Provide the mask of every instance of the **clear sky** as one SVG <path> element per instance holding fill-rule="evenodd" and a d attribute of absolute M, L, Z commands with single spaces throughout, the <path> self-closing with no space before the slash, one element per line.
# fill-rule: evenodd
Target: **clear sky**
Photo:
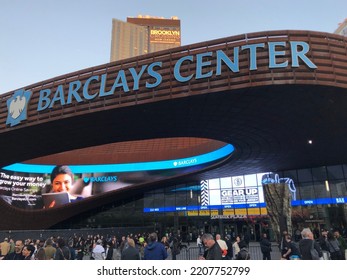
<path fill-rule="evenodd" d="M 334 32 L 338 26 L 347 16 L 347 0 L 292 0 L 288 1 L 268 0 L 244 0 L 240 1 L 226 0 L 91 0 L 0 0 L 0 94 L 31 85 L 31 84 L 75 71 L 109 62 L 110 56 L 112 18 L 126 21 L 127 16 L 135 17 L 140 15 L 162 16 L 166 18 L 177 16 L 181 21 L 181 29 L 182 45 L 190 44 L 235 35 L 260 31 L 279 30 L 308 30 L 328 32 Z"/>

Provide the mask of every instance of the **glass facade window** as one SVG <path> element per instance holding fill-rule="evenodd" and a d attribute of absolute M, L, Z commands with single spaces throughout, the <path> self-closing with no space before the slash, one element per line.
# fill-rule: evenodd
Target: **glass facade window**
<path fill-rule="evenodd" d="M 314 198 L 315 198 L 315 194 L 312 182 L 307 182 L 309 183 L 301 183 L 297 184 L 297 187 L 299 187 L 299 196 L 296 198 L 303 200 L 310 200 Z"/>
<path fill-rule="evenodd" d="M 327 181 L 322 181 L 324 182 L 314 182 L 314 190 L 315 198 L 330 198 L 331 196 L 329 188 L 327 184 Z"/>
<path fill-rule="evenodd" d="M 298 171 L 298 181 L 301 182 L 311 182 L 313 181 L 311 169 L 301 169 L 299 170 Z"/>
<path fill-rule="evenodd" d="M 331 180 L 336 180 L 343 179 L 344 177 L 343 167 L 342 165 L 338 165 L 336 166 L 328 166 L 327 169 L 327 175 L 330 181 Z"/>
<path fill-rule="evenodd" d="M 324 167 L 319 167 L 317 168 L 312 168 L 312 173 L 313 181 L 323 181 L 328 179 L 327 176 L 326 168 Z"/>

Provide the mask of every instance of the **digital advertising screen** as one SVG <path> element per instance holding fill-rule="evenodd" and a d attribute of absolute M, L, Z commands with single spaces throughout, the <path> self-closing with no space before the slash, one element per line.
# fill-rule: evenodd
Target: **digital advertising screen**
<path fill-rule="evenodd" d="M 0 198 L 12 206 L 24 209 L 46 209 L 59 207 L 69 203 L 77 203 L 85 198 L 94 196 L 143 183 L 157 181 L 171 177 L 199 170 L 230 155 L 234 150 L 233 145 L 228 145 L 211 152 L 192 157 L 161 161 L 116 164 L 82 165 L 65 165 L 61 166 L 49 165 L 23 164 L 20 163 L 7 166 L 0 169 Z"/>

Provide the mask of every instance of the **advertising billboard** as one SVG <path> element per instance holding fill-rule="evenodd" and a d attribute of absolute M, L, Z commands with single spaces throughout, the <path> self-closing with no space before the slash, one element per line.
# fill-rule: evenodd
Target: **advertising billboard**
<path fill-rule="evenodd" d="M 150 44 L 151 43 L 174 44 L 180 45 L 181 41 L 180 30 L 179 28 L 175 29 L 171 28 L 159 27 L 161 28 L 155 27 L 151 27 L 149 31 Z"/>
<path fill-rule="evenodd" d="M 211 152 L 191 157 L 162 161 L 115 164 L 83 165 L 58 166 L 52 165 L 16 164 L 4 167 L 0 171 L 0 198 L 12 206 L 24 209 L 43 209 L 59 207 L 67 203 L 77 203 L 85 198 L 113 191 L 147 182 L 154 182 L 174 176 L 183 174 L 199 170 L 209 165 L 230 155 L 234 151 L 234 147 L 229 144 L 221 148 Z"/>

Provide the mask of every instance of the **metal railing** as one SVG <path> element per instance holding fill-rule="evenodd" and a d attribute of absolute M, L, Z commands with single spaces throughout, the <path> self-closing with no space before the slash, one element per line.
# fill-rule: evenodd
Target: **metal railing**
<path fill-rule="evenodd" d="M 199 257 L 199 248 L 196 246 L 189 246 L 189 247 L 181 249 L 180 254 L 176 256 L 177 260 L 197 260 Z M 262 255 L 259 243 L 253 242 L 255 243 L 250 243 L 248 249 L 251 259 L 252 260 L 261 260 L 263 259 L 263 255 Z M 274 260 L 280 260 L 281 256 L 279 249 L 276 243 L 273 243 L 272 246 L 271 259 Z"/>

